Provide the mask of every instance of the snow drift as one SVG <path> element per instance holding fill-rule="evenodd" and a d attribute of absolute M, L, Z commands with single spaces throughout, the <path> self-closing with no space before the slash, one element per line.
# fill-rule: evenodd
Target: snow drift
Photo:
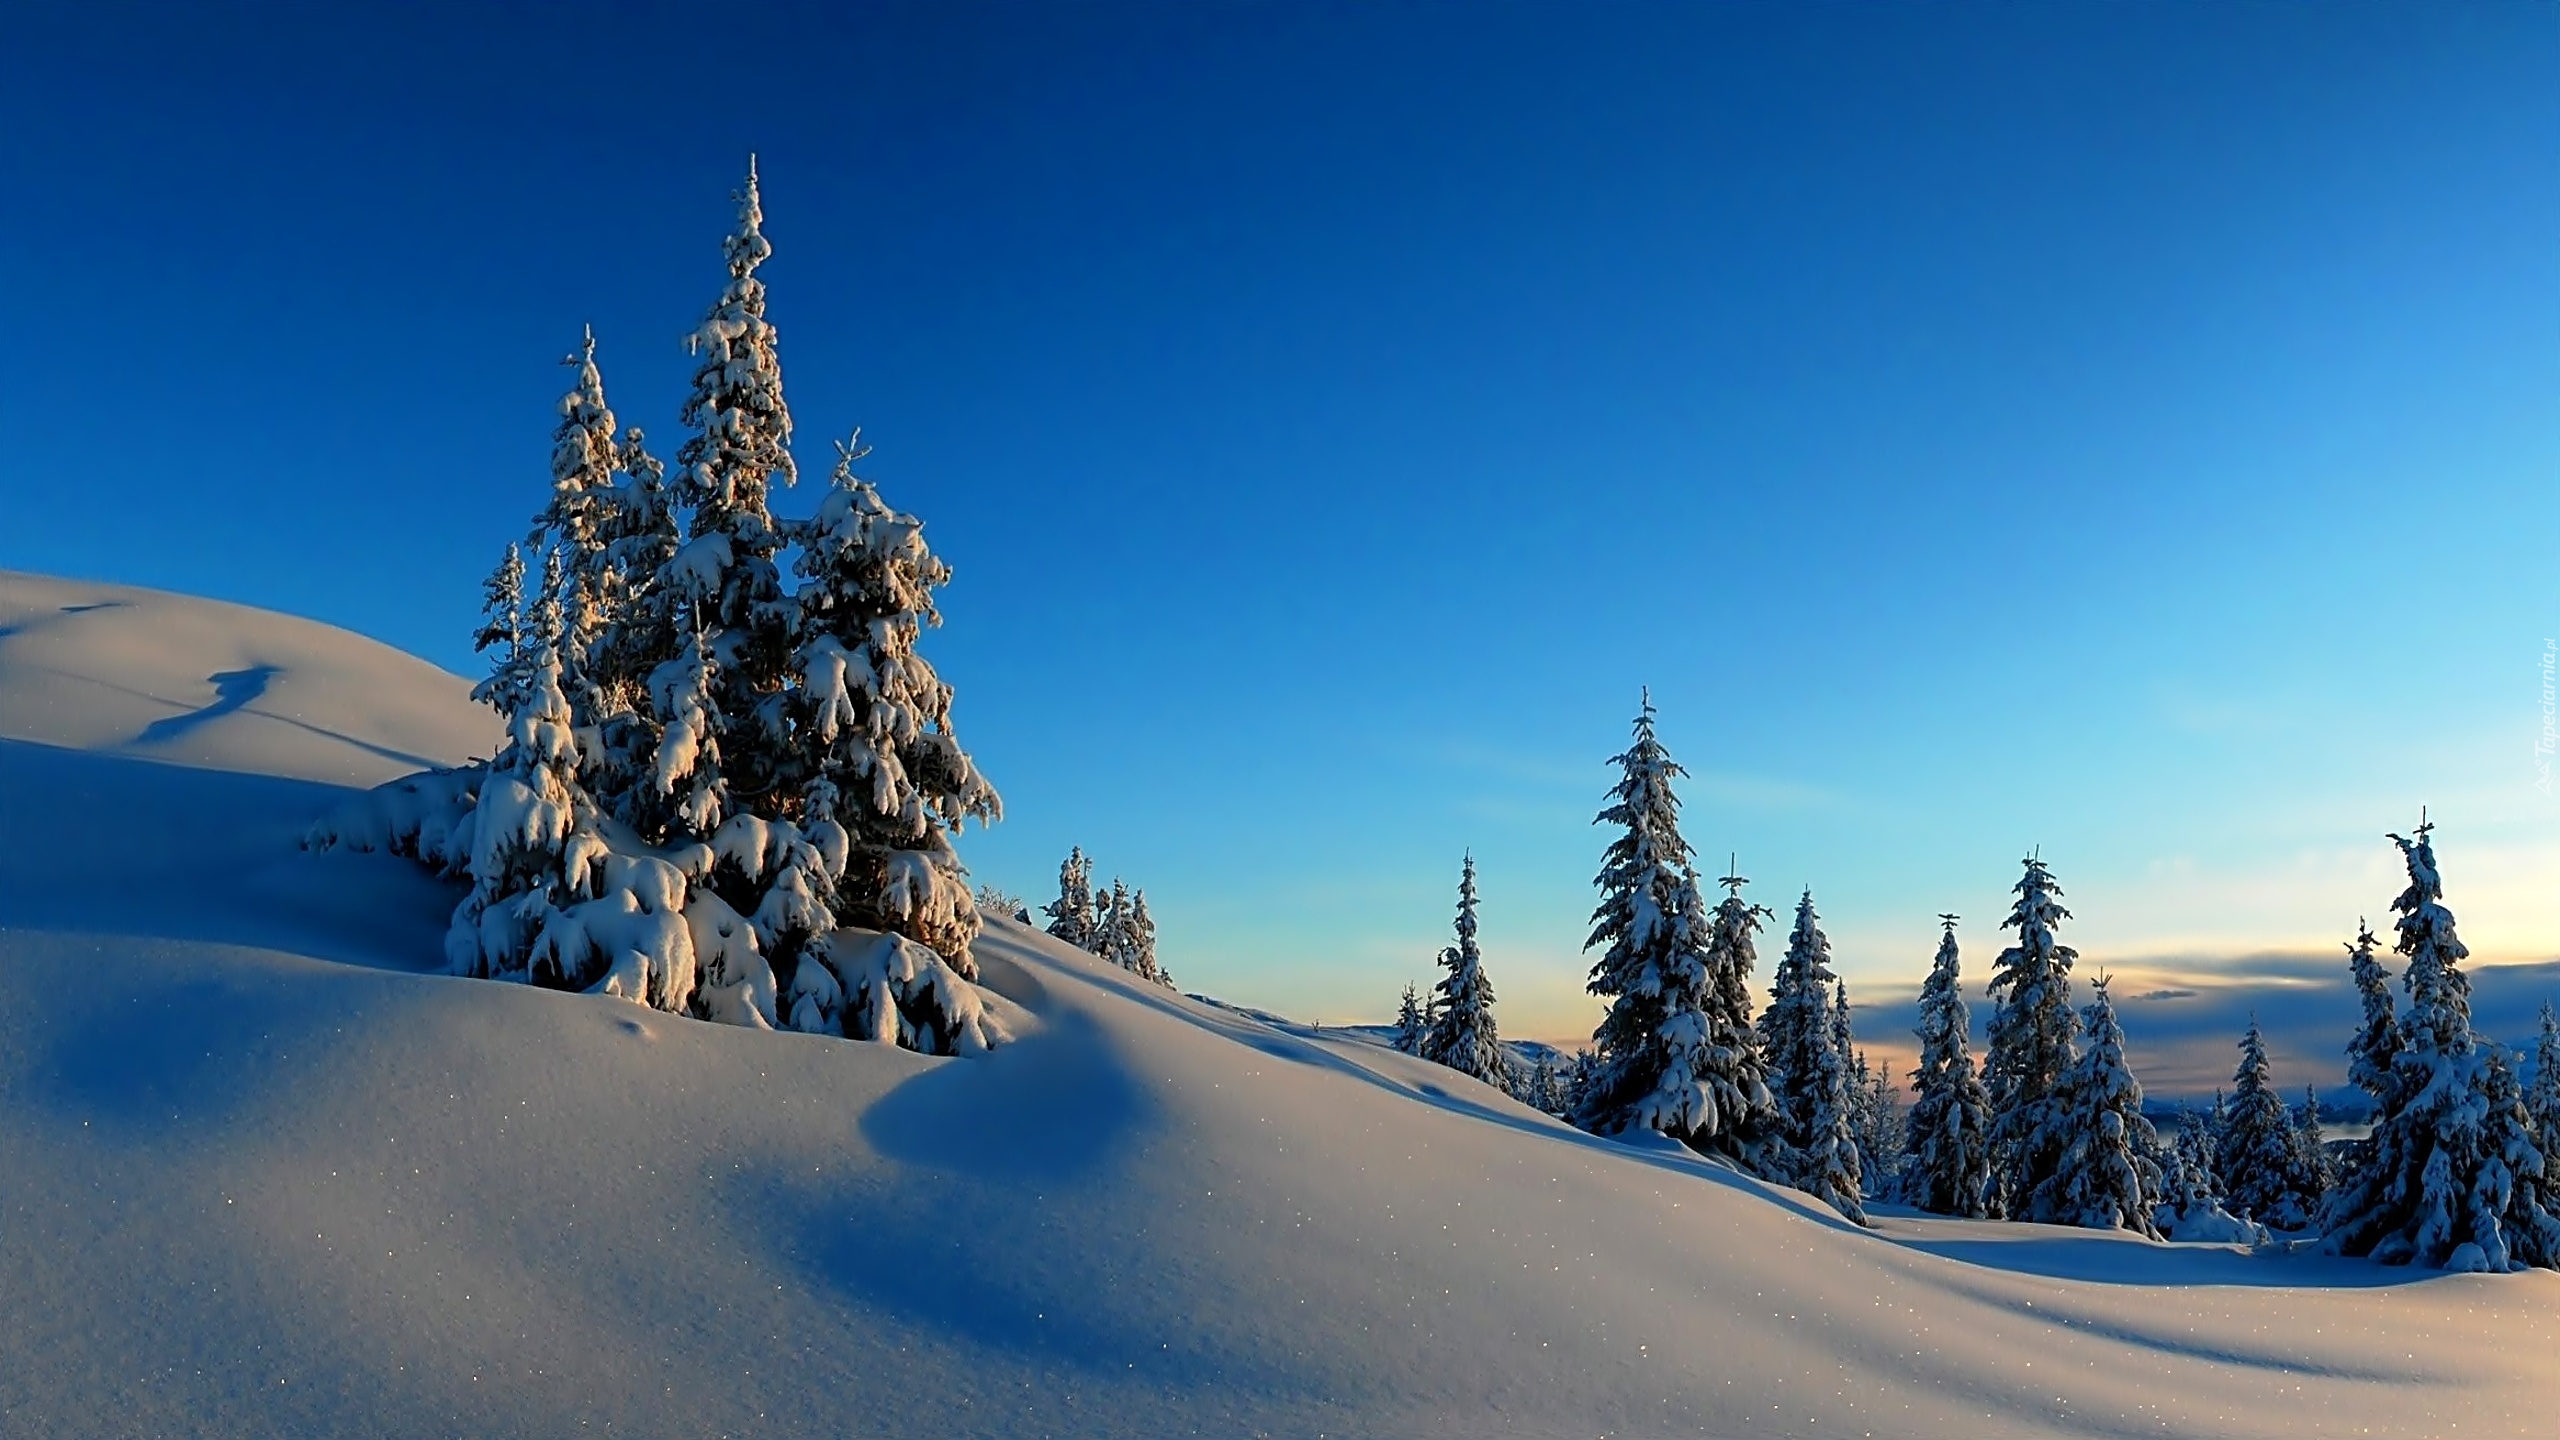
<path fill-rule="evenodd" d="M 692 1023 L 621 1001 L 444 977 L 441 935 L 456 892 L 392 857 L 299 852 L 300 830 L 356 787 L 489 749 L 498 728 L 456 678 L 326 627 L 148 592 L 0 577 L 0 888 L 0 1105 L 0 1433 L 12 1436 L 551 1434 L 712 1435 L 2279 1435 L 2547 1433 L 2560 1275 L 2450 1276 L 2293 1254 L 1881 1213 L 1874 1233 L 1688 1155 L 1581 1136 L 1444 1067 L 1190 1001 L 1015 924 L 993 923 L 976 949 L 983 981 L 1012 1008 L 1018 1042 L 976 1059 L 934 1059 L 880 1045 Z M 267 665 L 254 695 L 218 677 Z"/>

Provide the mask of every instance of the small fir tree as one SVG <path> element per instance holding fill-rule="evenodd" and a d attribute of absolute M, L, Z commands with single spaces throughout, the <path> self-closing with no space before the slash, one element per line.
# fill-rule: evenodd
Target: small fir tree
<path fill-rule="evenodd" d="M 1872 1063 L 1862 1050 L 1855 1065 L 1867 1097 L 1861 1108 L 1862 1126 L 1858 1139 L 1868 1198 L 1881 1201 L 1900 1202 L 1905 1200 L 1909 1182 L 1910 1155 L 1907 1146 L 1907 1110 L 1900 1091 L 1883 1064 Z"/>
<path fill-rule="evenodd" d="M 2253 1013 L 2239 1046 L 2242 1056 L 2226 1108 L 2218 1144 L 2217 1169 L 2226 1186 L 2230 1203 L 2241 1213 L 2276 1229 L 2297 1230 L 2311 1223 L 2318 1203 L 2319 1185 L 2305 1167 L 2292 1117 L 2273 1088 L 2261 1029 Z"/>
<path fill-rule="evenodd" d="M 1599 1072 L 1599 1057 L 1593 1049 L 1586 1047 L 1577 1049 L 1562 1071 L 1559 1084 L 1564 1107 L 1556 1113 L 1569 1119 L 1579 1114 L 1582 1098 Z"/>
<path fill-rule="evenodd" d="M 2496 1246 L 2484 1244 L 2484 1267 L 2491 1272 L 2535 1267 L 2560 1268 L 2560 1224 L 2549 1147 L 2538 1141 L 2522 1088 L 2505 1046 L 2486 1044 L 2479 1088 L 2484 1117 L 2483 1161 L 2470 1189 L 2476 1212 L 2497 1217 Z"/>
<path fill-rule="evenodd" d="M 1511 1078 L 1507 1058 L 1501 1046 L 1493 1013 L 1494 991 L 1485 974 L 1477 940 L 1477 902 L 1476 873 L 1471 854 L 1464 858 L 1455 925 L 1457 943 L 1441 951 L 1440 963 L 1445 973 L 1434 989 L 1439 1000 L 1436 1022 L 1424 1041 L 1424 1057 L 1499 1087 L 1508 1088 Z"/>
<path fill-rule="evenodd" d="M 471 691 L 472 700 L 491 705 L 502 715 L 513 716 L 524 704 L 531 654 L 525 639 L 526 618 L 523 588 L 525 567 L 519 546 L 509 544 L 500 563 L 484 583 L 483 618 L 473 637 L 474 653 L 489 655 L 491 670 Z"/>
<path fill-rule="evenodd" d="M 1124 881 L 1115 876 L 1110 890 L 1099 902 L 1099 914 L 1090 948 L 1094 954 L 1109 963 L 1126 968 L 1130 947 L 1129 927 L 1130 895 Z"/>
<path fill-rule="evenodd" d="M 657 738 L 649 782 L 649 811 L 662 819 L 668 834 L 707 838 L 715 832 L 731 808 L 721 763 L 721 724 L 714 693 L 718 670 L 705 637 L 696 631 L 674 658 L 660 665 L 650 677 Z"/>
<path fill-rule="evenodd" d="M 1126 929 L 1127 938 L 1126 963 L 1131 971 L 1152 982 L 1170 987 L 1172 981 L 1159 964 L 1156 953 L 1156 928 L 1150 914 L 1143 888 L 1132 893 Z"/>
<path fill-rule="evenodd" d="M 2156 1159 L 2160 1141 L 2142 1111 L 2142 1090 L 2125 1059 L 2123 1034 L 2102 977 L 2094 987 L 2094 999 L 2082 1011 L 2086 1039 L 2057 1092 L 2062 1132 L 2044 1141 L 2058 1148 L 2059 1163 L 2041 1191 L 2030 1198 L 2029 1210 L 2065 1223 L 2094 1228 L 2122 1228 L 2160 1239 L 2155 1213 L 2162 1200 L 2162 1175 Z"/>
<path fill-rule="evenodd" d="M 2526 1091 L 2526 1108 L 2536 1138 L 2547 1156 L 2560 1156 L 2560 1013 L 2547 1001 L 2540 1011 L 2540 1029 L 2531 1082 Z"/>
<path fill-rule="evenodd" d="M 1092 887 L 1092 862 L 1079 847 L 1071 847 L 1071 854 L 1061 865 L 1058 898 L 1043 908 L 1042 913 L 1050 917 L 1047 933 L 1080 949 L 1091 950 L 1099 924 Z"/>
<path fill-rule="evenodd" d="M 617 445 L 613 462 L 622 474 L 601 519 L 603 548 L 591 584 L 594 612 L 584 624 L 594 635 L 587 654 L 586 693 L 591 712 L 582 722 L 594 726 L 596 763 L 587 777 L 601 807 L 655 841 L 666 836 L 666 816 L 654 803 L 656 793 L 650 782 L 664 733 L 650 681 L 660 668 L 679 656 L 694 630 L 691 607 L 679 591 L 658 588 L 680 546 L 681 531 L 662 463 L 647 451 L 641 429 L 631 426 Z"/>
<path fill-rule="evenodd" d="M 581 351 L 562 361 L 578 371 L 571 389 L 561 398 L 551 460 L 553 491 L 550 502 L 537 518 L 527 543 L 561 558 L 564 573 L 556 594 L 568 621 L 558 650 L 564 690 L 581 725 L 592 724 L 599 707 L 593 684 L 601 635 L 616 624 L 624 591 L 611 567 L 611 546 L 621 527 L 617 478 L 623 459 L 614 416 L 606 402 L 591 329 L 585 334 Z"/>
<path fill-rule="evenodd" d="M 2224 1200 L 2212 1164 L 2213 1142 L 2205 1115 L 2191 1107 L 2181 1107 L 2175 1131 L 2160 1145 L 2161 1195 L 2160 1228 L 2173 1238 L 2181 1238 L 2184 1227 L 2201 1217 L 2221 1208 Z"/>
<path fill-rule="evenodd" d="M 1933 1213 L 1976 1219 L 1992 1216 L 1996 1199 L 1989 1149 L 1990 1103 L 1969 1051 L 1969 1013 L 1960 988 L 1960 962 L 1955 915 L 1941 915 L 1944 934 L 1920 999 L 1919 1064 L 1913 1073 L 1915 1094 L 1907 1128 L 1913 1203 Z"/>
<path fill-rule="evenodd" d="M 1793 1183 L 1861 1222 L 1862 1168 L 1855 1137 L 1857 1101 L 1833 1004 L 1834 974 L 1830 968 L 1830 950 L 1808 889 L 1801 896 L 1788 946 L 1773 976 L 1770 1006 L 1759 1017 L 1758 1030 Z"/>
<path fill-rule="evenodd" d="M 1424 1028 L 1421 1004 L 1415 987 L 1409 982 L 1403 989 L 1397 1017 L 1390 1041 L 1391 1047 L 1402 1054 L 1420 1055 L 1424 1038 Z"/>
<path fill-rule="evenodd" d="M 2303 1102 L 2296 1120 L 2294 1136 L 2299 1166 L 2316 1200 L 2324 1200 L 2326 1193 L 2335 1180 L 2334 1166 L 2328 1149 L 2316 1088 L 2306 1083 Z M 2309 1212 L 2316 1218 L 2320 1207 L 2315 1202 Z"/>
<path fill-rule="evenodd" d="M 2025 1220 L 2061 1220 L 2059 1213 L 2043 1210 L 2039 1197 L 2058 1193 L 2051 1185 L 2068 1135 L 2058 1096 L 2061 1079 L 2075 1059 L 2069 973 L 2077 952 L 2057 940 L 2056 926 L 2070 914 L 2058 901 L 2062 891 L 2041 859 L 2030 856 L 2014 892 L 2018 898 L 2003 928 L 2017 930 L 2017 940 L 1998 957 L 1988 992 L 1998 1004 L 1990 1025 L 1984 1080 L 1993 1109 L 1992 1148 L 1994 1171 L 2006 1215 Z"/>
<path fill-rule="evenodd" d="M 904 934 L 940 955 L 966 980 L 976 976 L 970 950 L 981 921 L 953 839 L 970 819 L 990 824 L 1001 816 L 1001 801 L 959 742 L 951 723 L 953 691 L 916 650 L 923 630 L 941 623 L 932 593 L 951 578 L 949 568 L 926 547 L 919 520 L 894 510 L 851 468 L 866 453 L 857 437 L 841 445 L 830 489 L 812 520 L 792 528 L 801 548 L 794 570 L 804 580 L 793 605 L 793 681 L 785 703 L 798 744 L 786 769 L 802 788 L 822 778 L 844 799 L 839 816 L 849 840 L 845 874 L 836 884 L 837 921 L 846 926 Z"/>
<path fill-rule="evenodd" d="M 533 972 L 534 952 L 543 930 L 558 912 L 586 896 L 590 868 L 602 855 L 579 798 L 575 748 L 556 661 L 545 638 L 534 641 L 531 677 L 508 723 L 508 738 L 481 783 L 469 839 L 471 890 L 454 909 L 445 949 L 454 974 L 478 978 L 536 979 L 580 989 L 594 977 L 553 973 L 537 977 Z"/>

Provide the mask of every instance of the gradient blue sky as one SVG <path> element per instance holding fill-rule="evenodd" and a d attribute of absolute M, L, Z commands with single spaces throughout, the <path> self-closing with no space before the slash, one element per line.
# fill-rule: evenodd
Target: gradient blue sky
<path fill-rule="evenodd" d="M 1183 983 L 1316 1019 L 1377 1017 L 1444 939 L 1462 850 L 1480 858 L 1488 950 L 1512 1034 L 1587 1034 L 1581 942 L 1602 835 L 1589 827 L 1644 684 L 1689 782 L 1689 835 L 1781 912 L 1812 884 L 1853 985 L 1881 1004 L 1917 986 L 1943 909 L 1961 911 L 1979 976 L 2022 853 L 2038 844 L 2069 890 L 2086 967 L 2264 994 L 2387 906 L 2398 880 L 2384 832 L 2433 807 L 2453 905 L 2484 959 L 2560 956 L 2560 803 L 2535 785 L 2544 646 L 2560 625 L 2560 9 L 2548 4 L 1024 5 L 11 7 L 0 20 L 0 249 L 11 343 L 0 353 L 0 565 L 188 590 L 325 618 L 465 670 L 479 578 L 542 498 L 560 356 L 592 322 L 615 406 L 673 451 L 687 331 L 711 299 L 746 153 L 763 156 L 775 318 L 807 468 L 855 423 L 878 448 L 868 469 L 958 569 L 932 650 L 1010 818 L 963 847 L 983 879 L 1036 893 L 1072 842 L 1148 891 Z"/>

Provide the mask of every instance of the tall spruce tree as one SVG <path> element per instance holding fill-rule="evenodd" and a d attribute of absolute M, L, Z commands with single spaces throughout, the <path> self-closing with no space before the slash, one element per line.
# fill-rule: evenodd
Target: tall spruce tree
<path fill-rule="evenodd" d="M 1855 1138 L 1855 1096 L 1834 1003 L 1836 976 L 1830 967 L 1830 948 L 1808 889 L 1801 895 L 1787 949 L 1774 973 L 1770 1004 L 1759 1017 L 1758 1030 L 1792 1182 L 1855 1220 L 1863 1221 L 1861 1159 Z"/>
<path fill-rule="evenodd" d="M 1908 1122 L 1912 1202 L 1933 1213 L 1978 1219 L 1994 1214 L 1996 1197 L 1989 1150 L 1990 1103 L 1969 1051 L 1969 1013 L 1960 988 L 1960 956 L 1955 930 L 1958 916 L 1941 915 L 1944 933 L 1920 999 L 1919 1064 L 1913 1073 L 1915 1095 Z"/>
<path fill-rule="evenodd" d="M 737 195 L 738 227 L 723 243 L 729 281 L 687 342 L 699 363 L 680 418 L 692 432 L 678 449 L 675 500 L 691 512 L 688 541 L 670 560 L 658 583 L 688 600 L 716 667 L 712 700 L 719 727 L 729 736 L 721 782 L 744 809 L 767 813 L 791 746 L 782 695 L 793 664 L 793 614 L 775 560 L 783 541 L 768 508 L 772 483 L 793 484 L 798 474 L 789 449 L 792 428 L 764 286 L 755 273 L 773 252 L 763 232 L 759 182 L 752 160 L 746 183 Z M 855 886 L 870 901 L 873 887 Z M 849 802 L 865 798 L 847 789 Z"/>
<path fill-rule="evenodd" d="M 1767 912 L 1740 901 L 1740 878 L 1728 877 L 1732 896 L 1711 921 L 1696 887 L 1690 847 L 1681 834 L 1674 780 L 1685 773 L 1658 741 L 1649 696 L 1641 706 L 1630 747 L 1612 760 L 1622 774 L 1594 823 L 1617 827 L 1595 882 L 1602 894 L 1585 948 L 1606 947 L 1590 974 L 1589 990 L 1613 1002 L 1594 1037 L 1598 1058 L 1576 1098 L 1575 1124 L 1605 1135 L 1646 1127 L 1671 1135 L 1701 1151 L 1756 1166 L 1775 1118 L 1748 1012 L 1747 976 L 1753 928 Z"/>
<path fill-rule="evenodd" d="M 2310 1224 L 2317 1210 L 2321 1186 L 2306 1167 L 2292 1117 L 2273 1087 L 2261 1029 L 2253 1012 L 2239 1047 L 2242 1057 L 2235 1075 L 2218 1144 L 2217 1167 L 2231 1205 L 2247 1216 L 2275 1229 L 2294 1230 Z"/>
<path fill-rule="evenodd" d="M 2155 1213 L 2163 1198 L 2158 1136 L 2142 1113 L 2143 1093 L 2125 1058 L 2123 1032 L 2115 1015 L 2103 976 L 2094 987 L 2094 1000 L 2082 1010 L 2086 1038 L 2054 1096 L 2061 1117 L 2059 1131 L 2049 1139 L 2059 1152 L 2056 1168 L 2027 1203 L 2029 1213 L 2063 1223 L 2099 1228 L 2121 1228 L 2159 1239 Z"/>
<path fill-rule="evenodd" d="M 1440 1002 L 1435 1025 L 1424 1041 L 1424 1057 L 1506 1090 L 1512 1079 L 1493 1013 L 1494 991 L 1484 972 L 1477 937 L 1477 903 L 1476 870 L 1470 853 L 1464 858 L 1455 925 L 1457 943 L 1443 950 L 1439 959 L 1445 975 L 1434 987 Z"/>
<path fill-rule="evenodd" d="M 601 636 L 619 622 L 623 590 L 612 567 L 611 545 L 622 525 L 617 477 L 623 463 L 615 416 L 606 402 L 591 328 L 584 336 L 581 351 L 562 362 L 577 369 L 576 379 L 559 404 L 560 422 L 554 433 L 551 467 L 553 489 L 550 502 L 537 517 L 527 544 L 561 557 L 564 575 L 559 597 L 567 622 L 558 652 L 564 689 L 580 725 L 592 724 L 599 707 L 594 673 Z"/>
<path fill-rule="evenodd" d="M 1995 1177 L 2006 1215 L 2019 1220 L 2060 1220 L 2060 1214 L 2043 1209 L 2068 1134 L 2056 1091 L 2076 1056 L 2069 973 L 2077 951 L 2060 943 L 2054 931 L 2070 913 L 2058 902 L 2062 891 L 2040 858 L 2030 856 L 2014 892 L 2017 898 L 2003 928 L 2017 930 L 2017 940 L 1998 957 L 1988 992 L 1998 1004 L 1990 1024 L 1984 1079 L 1993 1110 L 1992 1152 Z"/>
<path fill-rule="evenodd" d="M 2407 1006 L 2397 1025 L 2399 1047 L 2391 1057 L 2385 1108 L 2378 1116 L 2367 1149 L 2324 1213 L 2325 1244 L 2337 1253 L 2458 1270 L 2498 1270 L 2560 1263 L 2560 1225 L 2548 1211 L 2539 1184 L 2517 1182 L 2541 1169 L 2538 1152 L 2528 1159 L 2511 1115 L 2499 1113 L 2505 1089 L 2513 1087 L 2501 1057 L 2484 1052 L 2470 1025 L 2468 981 L 2458 967 L 2468 953 L 2443 902 L 2442 880 L 2432 849 L 2430 824 L 2422 823 L 2412 837 L 2390 836 L 2402 853 L 2410 884 L 2394 903 Z"/>

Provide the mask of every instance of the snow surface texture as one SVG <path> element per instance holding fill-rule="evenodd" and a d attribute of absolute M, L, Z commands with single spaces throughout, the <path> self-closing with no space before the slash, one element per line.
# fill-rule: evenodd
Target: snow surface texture
<path fill-rule="evenodd" d="M 414 657 L 334 627 L 235 605 L 126 586 L 86 583 L 0 570 L 0 737 L 86 751 L 162 760 L 203 768 L 366 786 L 425 768 L 492 752 L 504 728 L 492 712 L 466 703 L 469 684 Z"/>
<path fill-rule="evenodd" d="M 0 1011 L 0 1426 L 12 1440 L 78 1436 L 751 1435 L 2042 1436 L 2545 1435 L 2560 1374 L 2560 1274 L 2461 1276 L 2240 1246 L 2161 1245 L 2120 1234 L 1928 1219 L 1878 1206 L 1876 1232 L 1657 1141 L 1632 1145 L 1580 1135 L 1464 1077 L 1350 1034 L 1310 1031 L 1191 1001 L 1016 924 L 993 922 L 976 953 L 1020 1041 L 975 1060 L 688 1022 L 617 1001 L 442 977 L 440 939 L 454 893 L 402 859 L 297 851 L 300 829 L 344 790 L 397 769 L 365 745 L 452 761 L 496 738 L 457 680 L 338 631 L 168 596 L 10 579 L 0 684 L 0 979 L 22 1002 Z M 199 724 L 183 755 L 133 744 L 140 727 L 214 703 L 184 687 L 253 653 L 285 670 L 299 755 L 242 708 Z M 158 621 L 91 649 L 43 633 L 53 614 L 102 595 L 159 608 Z"/>

